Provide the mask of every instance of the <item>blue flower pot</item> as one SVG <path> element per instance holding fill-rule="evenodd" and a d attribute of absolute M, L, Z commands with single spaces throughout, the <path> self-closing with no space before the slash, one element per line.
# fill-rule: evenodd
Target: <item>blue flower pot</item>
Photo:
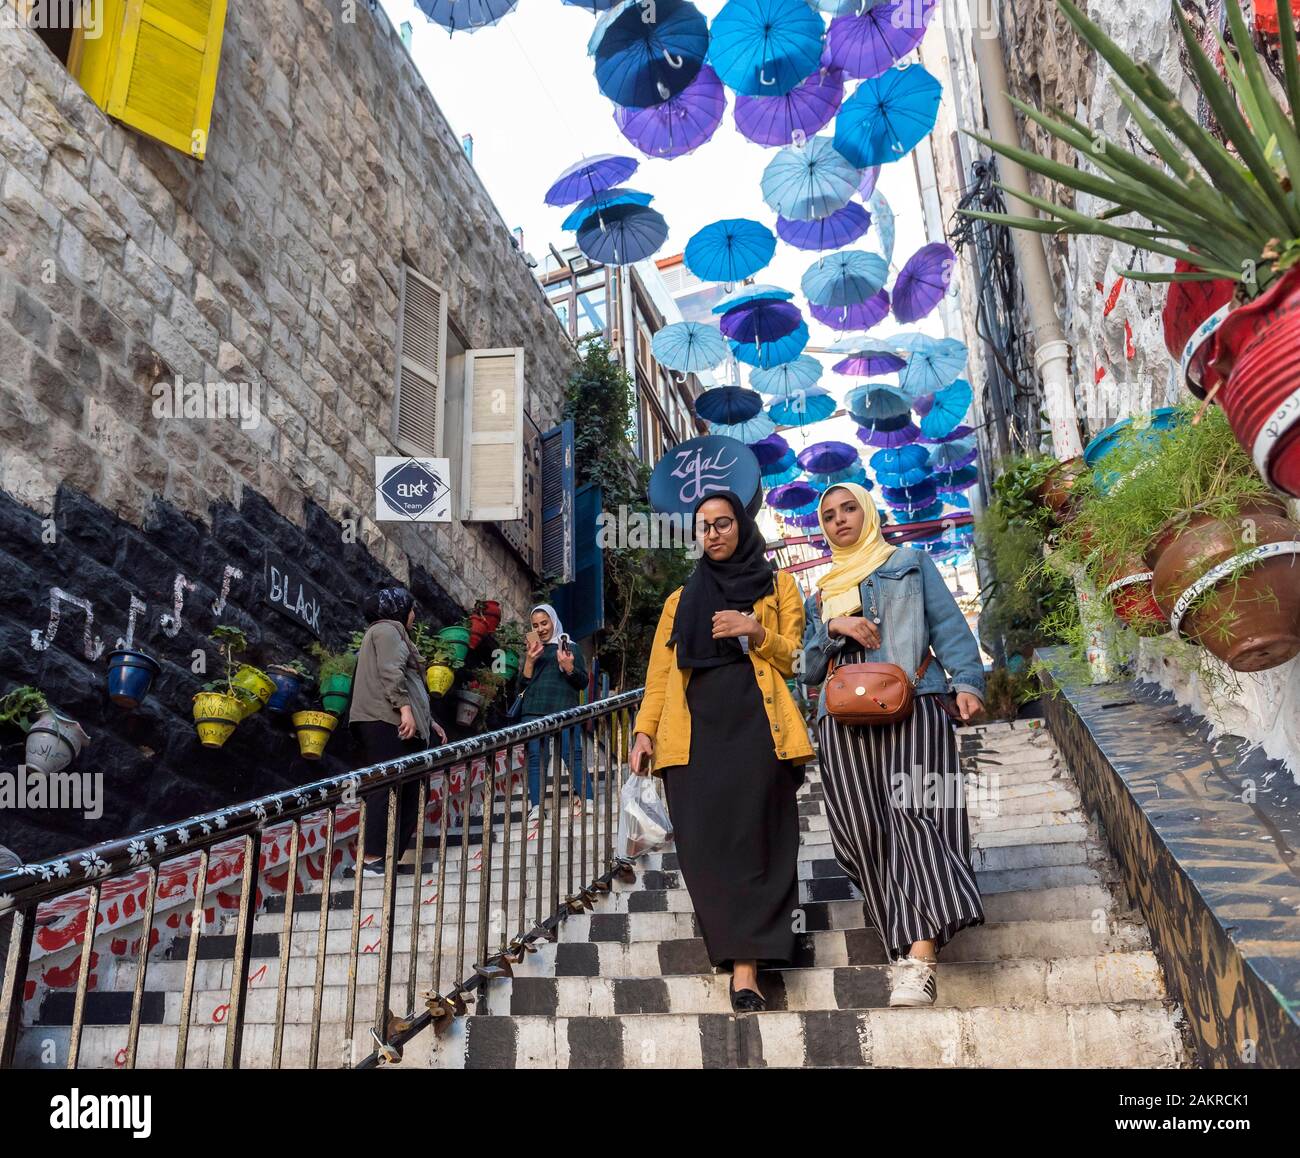
<path fill-rule="evenodd" d="M 109 653 L 108 660 L 107 688 L 110 699 L 118 706 L 130 710 L 136 708 L 148 694 L 154 680 L 161 670 L 159 663 L 144 652 L 136 649 L 118 649 Z"/>
<path fill-rule="evenodd" d="M 266 672 L 277 688 L 264 706 L 267 711 L 277 713 L 287 712 L 294 707 L 303 685 L 303 680 L 297 673 L 271 667 Z"/>
<path fill-rule="evenodd" d="M 1140 439 L 1144 442 L 1156 442 L 1177 424 L 1177 410 L 1172 407 L 1156 408 L 1148 414 L 1128 417 L 1105 429 L 1090 441 L 1084 450 L 1084 458 L 1087 465 L 1094 470 L 1117 445 L 1128 430 L 1136 424 L 1141 424 Z M 1097 473 L 1097 481 L 1100 492 L 1106 493 L 1114 486 L 1117 479 L 1115 472 Z"/>

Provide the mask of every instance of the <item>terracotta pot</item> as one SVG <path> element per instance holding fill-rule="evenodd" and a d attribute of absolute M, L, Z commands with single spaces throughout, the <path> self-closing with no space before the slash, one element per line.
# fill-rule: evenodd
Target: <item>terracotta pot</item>
<path fill-rule="evenodd" d="M 1169 632 L 1168 620 L 1154 598 L 1152 573 L 1140 558 L 1130 557 L 1104 568 L 1105 581 L 1100 596 L 1108 601 L 1118 619 L 1141 636 L 1159 636 Z"/>
<path fill-rule="evenodd" d="M 1076 457 L 1059 463 L 1048 471 L 1037 491 L 1038 495 L 1042 502 L 1058 516 L 1065 512 L 1070 500 L 1073 487 L 1086 474 L 1088 469 L 1082 457 Z"/>
<path fill-rule="evenodd" d="M 46 710 L 40 714 L 27 732 L 24 758 L 26 767 L 36 772 L 48 775 L 60 772 L 72 762 L 90 739 L 78 723 L 51 710 Z"/>
<path fill-rule="evenodd" d="M 1259 671 L 1275 667 L 1300 654 L 1300 545 L 1300 528 L 1286 517 L 1282 504 L 1265 500 L 1243 506 L 1239 517 L 1253 520 L 1253 534 L 1245 545 L 1232 524 L 1207 513 L 1195 514 L 1180 526 L 1181 516 L 1166 523 L 1155 535 L 1145 557 L 1153 572 L 1153 593 L 1160 610 L 1182 636 L 1207 648 L 1234 671 Z"/>
<path fill-rule="evenodd" d="M 478 614 L 474 614 L 469 617 L 469 646 L 471 650 L 477 648 L 485 637 L 493 632 L 494 628 L 487 618 Z"/>

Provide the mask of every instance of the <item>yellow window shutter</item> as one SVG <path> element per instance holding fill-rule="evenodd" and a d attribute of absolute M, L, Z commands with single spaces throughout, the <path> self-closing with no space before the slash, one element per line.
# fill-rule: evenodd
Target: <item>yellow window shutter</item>
<path fill-rule="evenodd" d="M 87 92 L 112 116 L 139 131 L 200 160 L 205 158 L 228 0 L 125 0 L 125 12 L 118 21 L 110 17 L 116 5 L 108 3 L 105 34 L 99 41 L 84 41 L 80 74 L 85 77 Z"/>
<path fill-rule="evenodd" d="M 442 457 L 442 418 L 445 392 L 446 296 L 441 288 L 409 267 L 404 266 L 400 291 L 397 360 L 397 378 L 393 414 L 393 441 L 406 455 Z"/>
<path fill-rule="evenodd" d="M 467 351 L 465 358 L 465 410 L 462 465 L 461 516 L 464 521 L 508 521 L 520 519 L 524 515 L 523 474 L 524 349 L 518 348 Z"/>

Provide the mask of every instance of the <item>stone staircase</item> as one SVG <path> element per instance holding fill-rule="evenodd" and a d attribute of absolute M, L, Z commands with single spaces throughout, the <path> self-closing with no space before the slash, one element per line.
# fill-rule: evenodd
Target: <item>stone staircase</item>
<path fill-rule="evenodd" d="M 673 850 L 641 857 L 635 884 L 616 882 L 592 912 L 567 918 L 556 942 L 543 942 L 439 1037 L 427 1029 L 406 1045 L 401 1068 L 740 1067 L 1177 1067 L 1192 1064 L 1145 928 L 1126 902 L 1102 841 L 1080 809 L 1078 793 L 1047 732 L 1035 720 L 963 729 L 959 734 L 964 770 L 979 770 L 982 789 L 969 798 L 975 862 L 988 923 L 959 933 L 942 955 L 936 1007 L 890 1009 L 886 957 L 854 890 L 834 861 L 816 767 L 801 792 L 800 898 L 806 926 L 793 967 L 761 974 L 769 1012 L 736 1016 L 730 1010 L 727 975 L 711 971 Z M 353 1036 L 345 1033 L 353 883 L 337 881 L 331 902 L 322 1008 L 320 1065 L 346 1065 L 370 1053 L 379 959 L 365 949 L 379 939 L 381 878 L 364 878 Z M 282 898 L 255 919 L 243 1055 L 246 1068 L 270 1064 L 284 923 Z M 187 1064 L 196 1068 L 221 1065 L 234 933 L 201 938 Z M 303 1065 L 307 1059 L 320 914 L 319 893 L 296 898 L 286 1001 L 284 1065 Z M 148 967 L 138 1065 L 173 1065 L 188 942 L 181 938 Z M 482 872 L 472 867 L 462 883 L 459 848 L 448 849 L 440 990 L 472 966 Z M 91 1004 L 82 1043 L 82 1066 L 113 1067 L 127 1041 L 125 1024 L 93 1024 L 97 1009 L 128 1013 L 135 967 L 125 962 Z M 402 1012 L 410 959 L 412 876 L 398 881 L 392 1006 Z M 70 994 L 46 999 L 40 1021 L 24 1033 L 17 1064 L 36 1065 L 41 1044 L 67 1034 Z M 422 904 L 417 940 L 417 997 L 431 983 L 435 904 Z M 456 957 L 459 889 L 467 889 L 466 958 Z M 431 900 L 438 869 L 425 863 L 423 900 Z M 491 903 L 498 904 L 502 869 L 497 858 Z M 517 928 L 514 885 L 507 929 Z M 500 929 L 490 924 L 489 945 L 501 943 Z M 510 871 L 517 872 L 517 824 Z"/>

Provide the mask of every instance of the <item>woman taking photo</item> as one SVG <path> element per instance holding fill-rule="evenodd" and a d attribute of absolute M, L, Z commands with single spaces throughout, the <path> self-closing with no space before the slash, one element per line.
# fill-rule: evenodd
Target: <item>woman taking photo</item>
<path fill-rule="evenodd" d="M 588 678 L 581 654 L 570 642 L 553 607 L 547 603 L 534 608 L 530 617 L 531 633 L 523 665 L 520 719 L 525 722 L 578 706 L 580 694 L 587 686 Z M 535 739 L 527 742 L 529 797 L 533 803 L 528 818 L 530 827 L 535 828 L 538 819 L 544 773 L 549 776 L 552 744 L 547 740 L 542 756 L 543 741 Z M 562 758 L 570 769 L 571 780 L 587 779 L 579 776 L 583 761 L 580 727 L 575 725 L 562 734 Z M 574 812 L 581 816 L 582 799 L 575 784 Z M 592 784 L 586 781 L 586 797 L 592 798 Z"/>
<path fill-rule="evenodd" d="M 896 724 L 844 725 L 827 711 L 825 690 L 819 698 L 817 722 L 826 810 L 836 860 L 864 896 L 864 912 L 880 936 L 891 963 L 891 1006 L 932 1006 L 937 995 L 936 954 L 960 928 L 984 923 L 983 909 L 970 856 L 970 840 L 958 754 L 951 718 L 940 702 L 948 697 L 945 668 L 956 691 L 956 710 L 964 721 L 982 708 L 983 667 L 976 641 L 933 561 L 921 551 L 889 545 L 881 534 L 878 511 L 866 490 L 855 484 L 836 484 L 821 497 L 818 520 L 831 549 L 832 565 L 808 603 L 802 681 L 821 684 L 830 664 L 893 663 L 916 678 L 913 714 Z"/>
<path fill-rule="evenodd" d="M 369 595 L 363 605 L 363 613 L 369 625 L 359 649 L 348 722 L 361 755 L 358 769 L 411 754 L 430 746 L 430 735 L 436 736 L 439 743 L 447 742 L 445 732 L 432 717 L 424 673 L 424 662 L 408 633 L 415 620 L 415 600 L 406 587 L 394 586 Z M 363 872 L 383 875 L 388 821 L 387 790 L 366 794 L 366 821 L 364 837 Z M 413 779 L 400 786 L 396 856 L 399 860 L 408 847 L 418 818 L 418 779 Z"/>
<path fill-rule="evenodd" d="M 726 492 L 705 498 L 695 509 L 695 535 L 704 550 L 688 582 L 667 598 L 653 642 L 642 705 L 635 721 L 631 768 L 637 774 L 654 758 L 663 777 L 677 854 L 710 961 L 716 967 L 732 966 L 731 1003 L 736 1012 L 765 1010 L 757 975 L 760 964 L 789 964 L 795 951 L 794 911 L 798 906 L 797 862 L 799 833 L 796 793 L 804 778 L 801 765 L 813 754 L 807 729 L 784 681 L 791 674 L 804 623 L 799 589 L 789 574 L 772 572 L 761 532 L 736 495 Z"/>

